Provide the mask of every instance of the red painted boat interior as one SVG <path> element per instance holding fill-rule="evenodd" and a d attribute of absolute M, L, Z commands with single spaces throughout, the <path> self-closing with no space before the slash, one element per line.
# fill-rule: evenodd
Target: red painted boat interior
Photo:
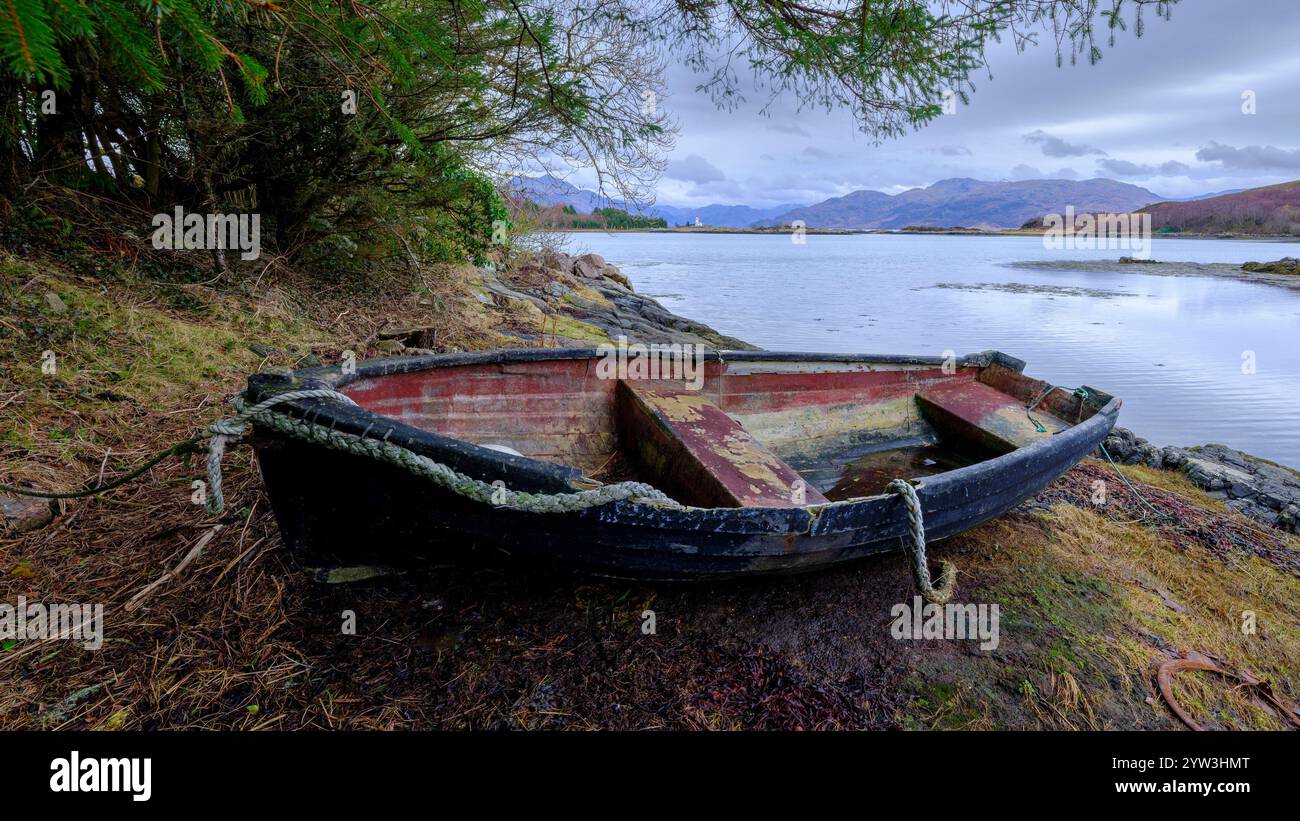
<path fill-rule="evenodd" d="M 1049 432 L 1039 433 L 1024 411 L 1048 386 L 1002 366 L 957 368 L 952 374 L 935 367 L 861 363 L 758 361 L 704 363 L 702 385 L 679 380 L 626 380 L 603 378 L 598 359 L 562 359 L 532 362 L 448 367 L 356 380 L 342 389 L 367 410 L 474 444 L 506 446 L 528 457 L 577 466 L 590 476 L 608 481 L 638 478 L 666 489 L 682 502 L 715 506 L 776 506 L 799 503 L 802 481 L 805 503 L 879 493 L 890 478 L 916 478 L 991 457 L 1070 426 L 1091 414 L 1091 407 L 1062 390 L 1051 393 L 1032 413 Z"/>

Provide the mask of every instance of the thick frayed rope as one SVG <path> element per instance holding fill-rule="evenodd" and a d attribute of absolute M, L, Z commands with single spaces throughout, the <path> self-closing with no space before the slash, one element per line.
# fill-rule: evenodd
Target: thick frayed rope
<path fill-rule="evenodd" d="M 912 555 L 914 577 L 918 588 L 925 601 L 936 604 L 946 604 L 955 592 L 956 576 L 956 567 L 947 560 L 941 562 L 940 584 L 936 588 L 932 582 L 926 552 L 926 542 L 921 505 L 916 489 L 908 482 L 900 479 L 895 479 L 886 487 L 886 491 L 901 496 L 906 507 L 910 526 L 912 546 L 909 551 Z"/>
<path fill-rule="evenodd" d="M 446 465 L 387 441 L 343 433 L 270 410 L 276 405 L 300 399 L 332 399 L 356 405 L 348 396 L 331 390 L 317 389 L 282 393 L 240 411 L 235 417 L 214 423 L 209 429 L 213 435 L 209 446 L 208 469 L 209 480 L 208 511 L 218 515 L 224 508 L 221 480 L 221 459 L 228 439 L 242 435 L 250 420 L 287 435 L 343 452 L 364 456 L 400 467 L 441 487 L 478 502 L 535 513 L 574 512 L 622 500 L 636 500 L 676 507 L 681 506 L 657 488 L 641 482 L 625 482 L 569 493 L 532 493 L 510 490 L 502 482 L 490 483 L 467 476 Z"/>
<path fill-rule="evenodd" d="M 355 406 L 355 402 L 348 396 L 329 389 L 311 389 L 281 393 L 247 408 L 239 408 L 238 401 L 236 406 L 239 411 L 235 417 L 219 420 L 208 427 L 211 434 L 207 463 L 208 485 L 206 508 L 210 513 L 219 514 L 224 511 L 221 464 L 228 440 L 244 435 L 248 421 L 283 403 L 304 399 L 331 399 Z"/>

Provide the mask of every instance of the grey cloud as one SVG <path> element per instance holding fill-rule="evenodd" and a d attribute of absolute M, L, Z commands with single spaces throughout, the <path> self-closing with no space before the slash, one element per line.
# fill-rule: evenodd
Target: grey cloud
<path fill-rule="evenodd" d="M 1052 157 L 1082 156 L 1092 154 L 1105 156 L 1106 152 L 1091 146 L 1070 143 L 1061 138 L 1049 134 L 1043 130 L 1039 129 L 1023 135 L 1023 139 L 1028 142 L 1040 145 L 1043 154 Z"/>
<path fill-rule="evenodd" d="M 1128 177 L 1149 176 L 1154 169 L 1150 166 L 1140 166 L 1129 161 L 1113 159 L 1098 160 L 1098 166 L 1107 172 L 1115 175 Z"/>
<path fill-rule="evenodd" d="M 1075 169 L 1068 167 L 1062 167 L 1053 174 L 1053 177 L 1059 179 L 1068 179 L 1073 180 L 1079 178 L 1079 174 Z"/>
<path fill-rule="evenodd" d="M 671 178 L 698 184 L 720 181 L 726 179 L 725 174 L 706 159 L 696 154 L 690 154 L 680 160 L 674 160 L 668 163 L 664 171 L 664 176 Z"/>
<path fill-rule="evenodd" d="M 833 158 L 832 154 L 820 148 L 813 146 L 808 146 L 801 153 L 802 156 L 818 160 L 829 160 Z"/>
<path fill-rule="evenodd" d="M 956 116 L 940 117 L 922 130 L 877 144 L 857 133 L 847 113 L 800 106 L 800 96 L 786 93 L 774 101 L 754 98 L 735 109 L 719 110 L 698 87 L 707 80 L 681 61 L 671 61 L 668 70 L 672 108 L 683 127 L 670 160 L 695 155 L 722 160 L 727 179 L 742 184 L 736 203 L 812 202 L 864 188 L 886 191 L 952 177 L 1012 179 L 1010 169 L 1020 163 L 1038 166 L 1048 178 L 1070 178 L 1066 164 L 1082 179 L 1097 176 L 1133 181 L 1150 180 L 1162 195 L 1178 197 L 1300 179 L 1299 159 L 1290 152 L 1300 146 L 1300 95 L 1295 94 L 1296 26 L 1263 23 L 1294 19 L 1296 0 L 1251 0 L 1249 11 L 1212 0 L 1187 0 L 1169 22 L 1151 20 L 1141 41 L 1128 34 L 1096 65 L 1056 66 L 1052 37 L 1021 53 L 1009 37 L 990 45 L 990 71 L 997 79 L 985 82 Z M 720 180 L 699 185 L 665 177 L 660 193 L 663 203 L 696 205 L 723 201 Z M 1126 178 L 1102 171 L 1097 162 L 1112 156 L 1155 167 L 1150 177 Z M 1246 87 L 1259 94 L 1260 114 L 1243 116 L 1239 94 Z M 834 156 L 815 160 L 799 152 L 811 144 Z M 1044 146 L 1085 152 L 1057 157 L 1043 151 Z M 1173 157 L 1192 168 L 1184 173 L 1163 163 Z"/>
<path fill-rule="evenodd" d="M 1300 149 L 1285 149 L 1269 145 L 1259 146 L 1247 146 L 1239 148 L 1211 141 L 1207 146 L 1200 149 L 1196 155 L 1197 159 L 1208 162 L 1218 162 L 1222 168 L 1258 170 L 1266 169 L 1281 170 L 1300 169 Z"/>
<path fill-rule="evenodd" d="M 774 123 L 767 126 L 767 130 L 783 133 L 807 137 L 811 136 L 806 130 L 796 123 L 783 124 Z"/>
<path fill-rule="evenodd" d="M 1168 161 L 1157 166 L 1149 164 L 1136 164 L 1128 161 L 1116 159 L 1098 160 L 1098 166 L 1109 173 L 1123 177 L 1141 177 L 1162 176 L 1166 177 L 1186 175 L 1191 169 L 1186 164 L 1176 161 Z"/>
<path fill-rule="evenodd" d="M 1020 164 L 1011 169 L 1011 177 L 1016 180 L 1037 179 L 1043 176 L 1041 170 L 1035 167 L 1024 164 Z"/>

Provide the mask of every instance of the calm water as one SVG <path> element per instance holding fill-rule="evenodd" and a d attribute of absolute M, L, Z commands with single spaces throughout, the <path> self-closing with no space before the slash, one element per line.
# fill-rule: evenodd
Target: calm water
<path fill-rule="evenodd" d="M 1049 251 L 1034 237 L 890 236 L 808 236 L 806 245 L 794 245 L 788 236 L 584 233 L 572 235 L 571 251 L 593 250 L 621 268 L 639 291 L 657 298 L 669 309 L 765 348 L 797 351 L 931 354 L 999 349 L 1028 361 L 1027 373 L 1063 385 L 1090 384 L 1124 399 L 1120 423 L 1160 445 L 1218 442 L 1300 468 L 1300 292 L 1220 278 L 1025 270 L 1006 266 L 1011 261 L 1050 259 L 1117 259 L 1123 251 Z M 1298 244 L 1212 240 L 1155 240 L 1153 259 L 1235 263 L 1300 255 Z M 1255 352 L 1256 373 L 1243 374 L 1243 352 Z"/>

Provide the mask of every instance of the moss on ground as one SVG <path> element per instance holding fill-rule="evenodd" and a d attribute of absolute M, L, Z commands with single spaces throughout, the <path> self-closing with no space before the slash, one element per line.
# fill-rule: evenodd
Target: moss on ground
<path fill-rule="evenodd" d="M 1085 728 L 1168 727 L 1170 713 L 1151 683 L 1156 669 L 1164 662 L 1192 651 L 1217 659 L 1225 668 L 1259 675 L 1294 700 L 1300 669 L 1300 624 L 1295 605 L 1300 599 L 1300 579 L 1255 556 L 1243 554 L 1226 560 L 1128 519 L 1116 520 L 1081 505 L 1059 504 L 1029 517 L 1006 517 L 959 537 L 954 543 L 964 572 L 962 600 L 998 602 L 1002 613 L 1002 648 L 988 655 L 957 653 L 930 658 L 924 680 L 913 685 L 917 698 L 901 716 L 905 725 L 977 728 L 988 726 Z M 1175 679 L 1175 697 L 1208 723 L 1238 729 L 1285 729 L 1285 720 L 1257 704 L 1255 695 L 1204 673 L 1183 673 Z M 936 711 L 935 681 L 954 688 Z M 1244 613 L 1254 613 L 1259 632 L 1243 632 Z M 990 682 L 997 682 L 996 698 L 988 698 Z M 988 713 L 974 710 L 969 705 L 983 703 Z"/>
<path fill-rule="evenodd" d="M 960 567 L 959 599 L 1000 606 L 1000 645 L 990 653 L 964 642 L 898 641 L 889 636 L 889 609 L 913 596 L 905 558 L 896 554 L 800 577 L 693 586 L 636 584 L 539 573 L 478 553 L 450 558 L 446 566 L 358 585 L 322 586 L 310 582 L 284 551 L 247 449 L 235 448 L 227 459 L 228 516 L 218 524 L 189 501 L 199 466 L 165 462 L 144 482 L 78 505 L 44 531 L 0 537 L 0 600 L 100 601 L 108 605 L 106 649 L 91 654 L 69 644 L 0 649 L 0 726 L 104 728 L 678 727 L 867 728 L 1167 728 L 1180 726 L 1153 686 L 1162 661 L 1194 650 L 1267 680 L 1292 704 L 1300 693 L 1300 583 L 1290 564 L 1300 540 L 1259 529 L 1172 472 L 1123 468 L 1139 490 L 1179 520 L 1153 519 L 1104 464 L 1086 461 L 1029 505 L 933 548 Z M 571 317 L 525 319 L 474 298 L 466 273 L 443 269 L 367 290 L 348 284 L 234 281 L 224 285 L 165 285 L 121 269 L 90 278 L 49 262 L 0 257 L 4 312 L 0 319 L 0 478 L 65 489 L 124 469 L 217 417 L 249 371 L 370 350 L 375 330 L 391 322 L 437 324 L 442 349 L 500 345 L 506 331 L 605 342 L 604 333 Z M 1245 692 L 1200 672 L 1175 679 L 1176 696 L 1203 724 L 1227 728 L 1281 728 L 1282 721 Z M 129 612 L 124 603 L 172 567 L 208 532 L 212 539 L 186 571 Z M 346 608 L 358 614 L 358 636 L 341 636 L 337 615 Z M 1111 502 L 1093 508 L 1090 484 L 1102 476 Z M 56 351 L 58 373 L 41 373 L 42 351 Z M 657 634 L 640 631 L 645 609 L 657 612 Z M 1256 618 L 1256 633 L 1241 631 L 1247 610 Z"/>
<path fill-rule="evenodd" d="M 568 340 L 597 344 L 610 342 L 609 336 L 601 329 L 591 324 L 563 314 L 551 315 L 544 327 L 551 336 L 558 337 Z"/>

